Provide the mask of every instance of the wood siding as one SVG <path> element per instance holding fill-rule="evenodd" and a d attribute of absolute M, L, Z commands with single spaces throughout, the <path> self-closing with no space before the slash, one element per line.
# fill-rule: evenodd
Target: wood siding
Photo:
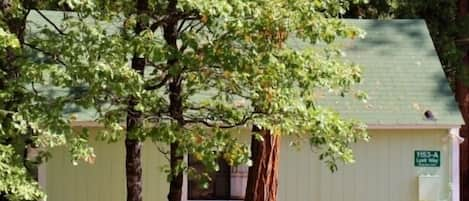
<path fill-rule="evenodd" d="M 430 130 L 424 131 L 412 130 L 384 131 L 372 130 L 370 134 L 372 138 L 369 143 L 360 143 L 353 147 L 356 158 L 356 163 L 345 166 L 341 165 L 336 173 L 331 173 L 328 168 L 317 160 L 317 155 L 311 153 L 311 149 L 306 148 L 299 151 L 285 148 L 288 142 L 283 140 L 281 157 L 279 193 L 279 201 L 410 201 L 418 201 L 418 176 L 422 174 L 438 174 L 441 178 L 440 196 L 441 200 L 449 200 L 449 165 L 450 142 L 447 136 L 447 130 Z M 441 168 L 424 168 L 414 167 L 414 150 L 441 150 Z"/>
<path fill-rule="evenodd" d="M 332 174 L 324 164 L 317 160 L 317 156 L 307 145 L 299 151 L 293 148 L 288 147 L 289 139 L 283 138 L 280 162 L 279 195 L 279 201 L 416 201 L 418 194 L 417 176 L 421 174 L 437 174 L 441 176 L 441 200 L 449 200 L 449 154 L 451 150 L 447 136 L 448 130 L 376 130 L 370 131 L 372 138 L 370 143 L 360 143 L 354 146 L 356 157 L 356 163 L 344 166 L 340 166 L 338 171 Z M 67 151 L 60 149 L 53 150 L 53 157 L 46 166 L 46 190 L 48 194 L 48 201 L 125 201 L 124 154 L 124 147 L 122 143 L 109 144 L 103 143 L 94 143 L 97 158 L 95 165 L 81 164 L 75 167 L 71 164 Z M 169 187 L 166 181 L 166 177 L 161 173 L 161 167 L 167 164 L 166 159 L 158 151 L 155 145 L 150 142 L 145 142 L 143 153 L 144 201 L 164 201 Z M 428 149 L 441 151 L 441 168 L 420 168 L 414 167 L 414 150 L 423 150 Z"/>
<path fill-rule="evenodd" d="M 101 142 L 102 143 L 93 143 L 97 157 L 94 165 L 84 164 L 73 166 L 70 161 L 70 157 L 66 149 L 61 148 L 53 150 L 53 158 L 46 164 L 46 190 L 49 201 L 124 201 L 126 197 L 125 178 L 125 153 L 123 142 L 109 144 Z M 161 201 L 165 200 L 170 185 L 166 181 L 166 176 L 160 171 L 168 162 L 156 147 L 156 145 L 150 142 L 145 142 L 142 154 L 143 174 L 143 199 L 149 201 Z"/>

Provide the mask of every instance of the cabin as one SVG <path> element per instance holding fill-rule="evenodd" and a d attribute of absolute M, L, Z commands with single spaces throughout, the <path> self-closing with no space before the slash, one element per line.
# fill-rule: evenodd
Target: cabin
<path fill-rule="evenodd" d="M 367 32 L 365 39 L 346 40 L 337 42 L 345 51 L 345 58 L 361 65 L 363 73 L 363 82 L 354 88 L 364 91 L 368 94 L 367 103 L 361 102 L 351 97 L 330 97 L 326 95 L 321 99 L 322 103 L 333 108 L 346 117 L 360 120 L 368 124 L 368 131 L 371 138 L 370 142 L 358 142 L 353 148 L 356 159 L 355 163 L 347 165 L 341 164 L 337 172 L 332 173 L 318 158 L 318 154 L 307 145 L 299 150 L 289 147 L 289 138 L 283 138 L 280 159 L 279 188 L 279 201 L 459 201 L 459 145 L 462 141 L 458 131 L 463 121 L 429 34 L 426 24 L 423 20 L 379 20 L 345 19 L 346 23 L 354 24 Z M 92 141 L 97 157 L 95 165 L 84 164 L 72 165 L 69 154 L 62 148 L 53 149 L 53 158 L 39 167 L 39 181 L 42 187 L 47 193 L 49 201 L 123 201 L 126 197 L 124 161 L 125 157 L 123 142 L 110 144 Z M 222 165 L 221 171 L 216 175 L 208 189 L 200 189 L 190 179 L 184 178 L 183 200 L 243 200 L 247 167 L 231 167 Z M 167 162 L 165 158 L 158 150 L 157 146 L 151 142 L 145 142 L 143 153 L 143 200 L 148 201 L 165 201 L 169 186 L 161 169 Z M 92 111 L 77 111 L 73 125 L 78 129 L 86 126 L 93 132 L 102 128 L 92 120 Z M 288 42 L 292 47 L 301 48 L 308 45 L 292 39 Z M 38 23 L 44 23 L 37 14 L 32 13 L 29 19 Z M 240 139 L 248 142 L 249 129 L 237 131 L 246 135 Z M 197 165 L 188 158 L 190 165 Z"/>

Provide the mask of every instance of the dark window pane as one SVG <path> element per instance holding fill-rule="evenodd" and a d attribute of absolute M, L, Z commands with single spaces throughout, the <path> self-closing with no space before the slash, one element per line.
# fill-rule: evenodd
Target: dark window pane
<path fill-rule="evenodd" d="M 212 180 L 209 185 L 207 189 L 202 188 L 199 182 L 194 178 L 188 178 L 188 200 L 240 200 L 244 199 L 245 191 L 247 180 L 248 167 L 245 166 L 231 167 L 223 160 L 221 158 L 218 162 L 220 167 L 219 171 L 211 175 Z M 201 173 L 203 172 L 204 168 L 201 162 L 198 161 L 192 157 L 189 157 L 189 166 Z"/>

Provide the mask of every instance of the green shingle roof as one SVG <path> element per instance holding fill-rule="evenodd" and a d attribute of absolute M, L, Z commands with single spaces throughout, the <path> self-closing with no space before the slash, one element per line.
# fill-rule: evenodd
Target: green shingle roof
<path fill-rule="evenodd" d="M 424 20 L 360 20 L 348 19 L 344 22 L 357 26 L 367 32 L 365 39 L 347 40 L 339 42 L 346 54 L 346 58 L 362 66 L 362 83 L 354 87 L 354 90 L 362 90 L 368 94 L 368 101 L 364 103 L 354 98 L 351 93 L 344 97 L 325 95 L 320 102 L 338 111 L 346 117 L 360 120 L 370 125 L 412 126 L 417 125 L 460 125 L 464 123 L 443 70 Z M 76 115 L 78 121 L 92 121 L 96 116 L 92 110 L 85 110 L 70 106 L 65 113 Z M 42 26 L 48 23 L 33 11 L 28 18 L 30 26 L 30 30 L 34 31 L 37 25 Z M 42 12 L 55 22 L 59 22 L 63 15 L 58 12 L 44 11 Z M 309 45 L 294 39 L 289 39 L 289 46 L 301 48 Z M 424 115 L 424 111 L 431 111 L 437 120 L 427 120 Z M 67 93 L 66 91 L 54 89 L 50 93 Z"/>
<path fill-rule="evenodd" d="M 357 119 L 373 125 L 460 125 L 464 123 L 448 82 L 444 74 L 442 67 L 424 20 L 355 20 L 349 19 L 345 22 L 354 25 L 366 31 L 366 37 L 362 39 L 344 41 L 340 43 L 346 54 L 346 58 L 360 65 L 362 69 L 362 82 L 354 89 L 365 91 L 368 95 L 368 101 L 364 103 L 352 97 L 328 96 L 321 101 L 334 108 L 344 116 Z M 434 114 L 436 120 L 430 120 L 424 117 L 425 110 Z"/>

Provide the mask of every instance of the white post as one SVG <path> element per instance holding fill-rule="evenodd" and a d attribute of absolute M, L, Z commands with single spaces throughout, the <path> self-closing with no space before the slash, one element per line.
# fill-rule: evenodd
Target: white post
<path fill-rule="evenodd" d="M 181 201 L 187 201 L 188 199 L 188 176 L 186 172 L 184 170 L 183 177 L 183 185 L 182 190 Z M 187 165 L 189 164 L 188 159 L 188 155 L 185 155 L 183 160 L 185 161 Z"/>
<path fill-rule="evenodd" d="M 460 180 L 459 176 L 460 172 L 459 167 L 459 157 L 460 153 L 459 150 L 459 146 L 464 140 L 463 138 L 459 136 L 459 128 L 452 128 L 449 130 L 449 134 L 451 141 L 451 151 L 452 149 L 451 158 L 451 195 L 452 201 L 459 201 L 460 199 Z"/>

